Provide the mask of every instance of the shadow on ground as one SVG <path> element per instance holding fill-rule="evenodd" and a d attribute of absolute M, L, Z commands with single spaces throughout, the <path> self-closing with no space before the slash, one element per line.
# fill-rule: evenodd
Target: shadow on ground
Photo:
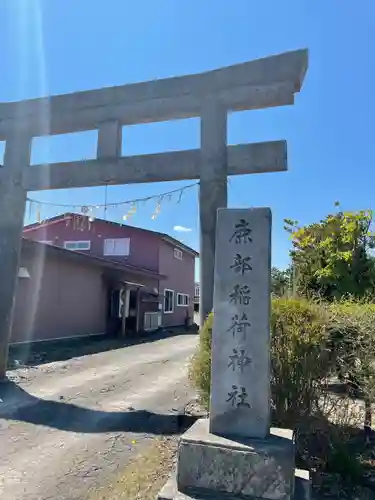
<path fill-rule="evenodd" d="M 170 414 L 159 414 L 145 410 L 136 410 L 130 407 L 128 411 L 110 412 L 89 409 L 66 402 L 40 399 L 30 394 L 12 381 L 5 381 L 0 383 L 0 417 L 6 420 L 19 421 L 66 431 L 81 433 L 128 432 L 162 435 L 180 434 L 194 423 L 196 417 L 184 414 L 182 409 Z"/>
<path fill-rule="evenodd" d="M 142 337 L 136 336 L 125 339 L 107 335 L 103 336 L 71 339 L 66 339 L 55 341 L 50 341 L 16 345 L 10 345 L 9 356 L 8 369 L 13 369 L 22 366 L 35 366 L 46 363 L 60 361 L 65 361 L 77 357 L 120 349 L 128 346 L 145 343 L 151 343 L 166 338 L 187 334 L 191 334 L 195 332 L 193 328 L 188 329 L 180 327 L 169 330 L 165 329 L 150 333 Z"/>

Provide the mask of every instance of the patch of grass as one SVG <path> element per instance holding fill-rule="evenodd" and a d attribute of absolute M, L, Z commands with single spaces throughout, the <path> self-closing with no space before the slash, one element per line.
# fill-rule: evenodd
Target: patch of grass
<path fill-rule="evenodd" d="M 122 472 L 118 475 L 114 481 L 103 487 L 98 490 L 92 491 L 87 500 L 155 500 L 156 496 L 167 480 L 174 463 L 177 450 L 178 443 L 177 439 L 169 438 L 156 439 L 133 460 L 128 464 Z"/>

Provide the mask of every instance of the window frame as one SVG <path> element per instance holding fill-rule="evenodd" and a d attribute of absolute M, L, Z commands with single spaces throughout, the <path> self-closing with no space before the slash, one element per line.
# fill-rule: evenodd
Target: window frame
<path fill-rule="evenodd" d="M 179 260 L 183 260 L 183 254 L 182 250 L 176 247 L 174 249 L 174 258 Z"/>
<path fill-rule="evenodd" d="M 189 294 L 181 293 L 177 293 L 177 306 L 180 307 L 189 307 L 190 303 L 190 298 Z M 182 300 L 182 303 L 179 303 L 179 298 L 186 299 L 186 304 L 185 302 L 184 304 L 185 300 Z"/>
<path fill-rule="evenodd" d="M 108 257 L 128 257 L 130 254 L 130 237 L 126 237 L 122 238 L 105 238 L 103 242 L 103 256 Z M 127 253 L 121 253 L 115 252 L 115 242 L 117 241 L 127 241 Z M 106 244 L 107 246 L 108 242 L 112 242 L 113 244 L 113 251 L 114 252 L 110 253 L 106 250 Z"/>
<path fill-rule="evenodd" d="M 91 248 L 91 241 L 89 240 L 66 240 L 68 241 L 64 241 L 64 249 L 70 250 L 73 251 L 89 251 Z M 71 249 L 73 248 L 67 248 L 67 245 L 72 244 L 81 244 L 83 243 L 87 244 L 87 248 L 77 248 Z"/>
<path fill-rule="evenodd" d="M 171 289 L 170 289 L 164 289 L 163 311 L 164 313 L 165 314 L 172 314 L 174 311 L 175 291 Z M 171 310 L 166 310 L 166 300 L 167 296 L 166 292 L 170 292 L 172 295 L 170 304 L 171 306 Z"/>

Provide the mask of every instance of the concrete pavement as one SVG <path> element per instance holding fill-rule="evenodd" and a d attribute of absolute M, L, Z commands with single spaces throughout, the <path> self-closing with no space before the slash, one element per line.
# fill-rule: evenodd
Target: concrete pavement
<path fill-rule="evenodd" d="M 8 373 L 10 382 L 0 388 L 0 499 L 9 500 L 84 499 L 89 490 L 103 485 L 155 436 L 172 434 L 178 432 L 175 413 L 195 395 L 187 381 L 188 360 L 194 352 L 197 342 L 197 336 L 184 334 L 124 348 L 26 369 L 21 368 Z"/>

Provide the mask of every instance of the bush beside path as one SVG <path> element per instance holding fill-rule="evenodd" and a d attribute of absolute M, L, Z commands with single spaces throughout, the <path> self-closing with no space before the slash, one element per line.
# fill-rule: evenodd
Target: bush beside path
<path fill-rule="evenodd" d="M 360 499 L 375 498 L 375 458 L 374 437 L 371 429 L 372 407 L 375 397 L 375 304 L 355 301 L 339 301 L 330 303 L 299 298 L 273 298 L 271 321 L 271 363 L 272 425 L 295 429 L 297 446 L 297 465 L 312 472 L 315 493 L 320 497 Z M 191 363 L 190 377 L 198 391 L 203 404 L 208 407 L 210 393 L 211 337 L 214 317 L 211 313 L 201 331 L 199 348 Z"/>

